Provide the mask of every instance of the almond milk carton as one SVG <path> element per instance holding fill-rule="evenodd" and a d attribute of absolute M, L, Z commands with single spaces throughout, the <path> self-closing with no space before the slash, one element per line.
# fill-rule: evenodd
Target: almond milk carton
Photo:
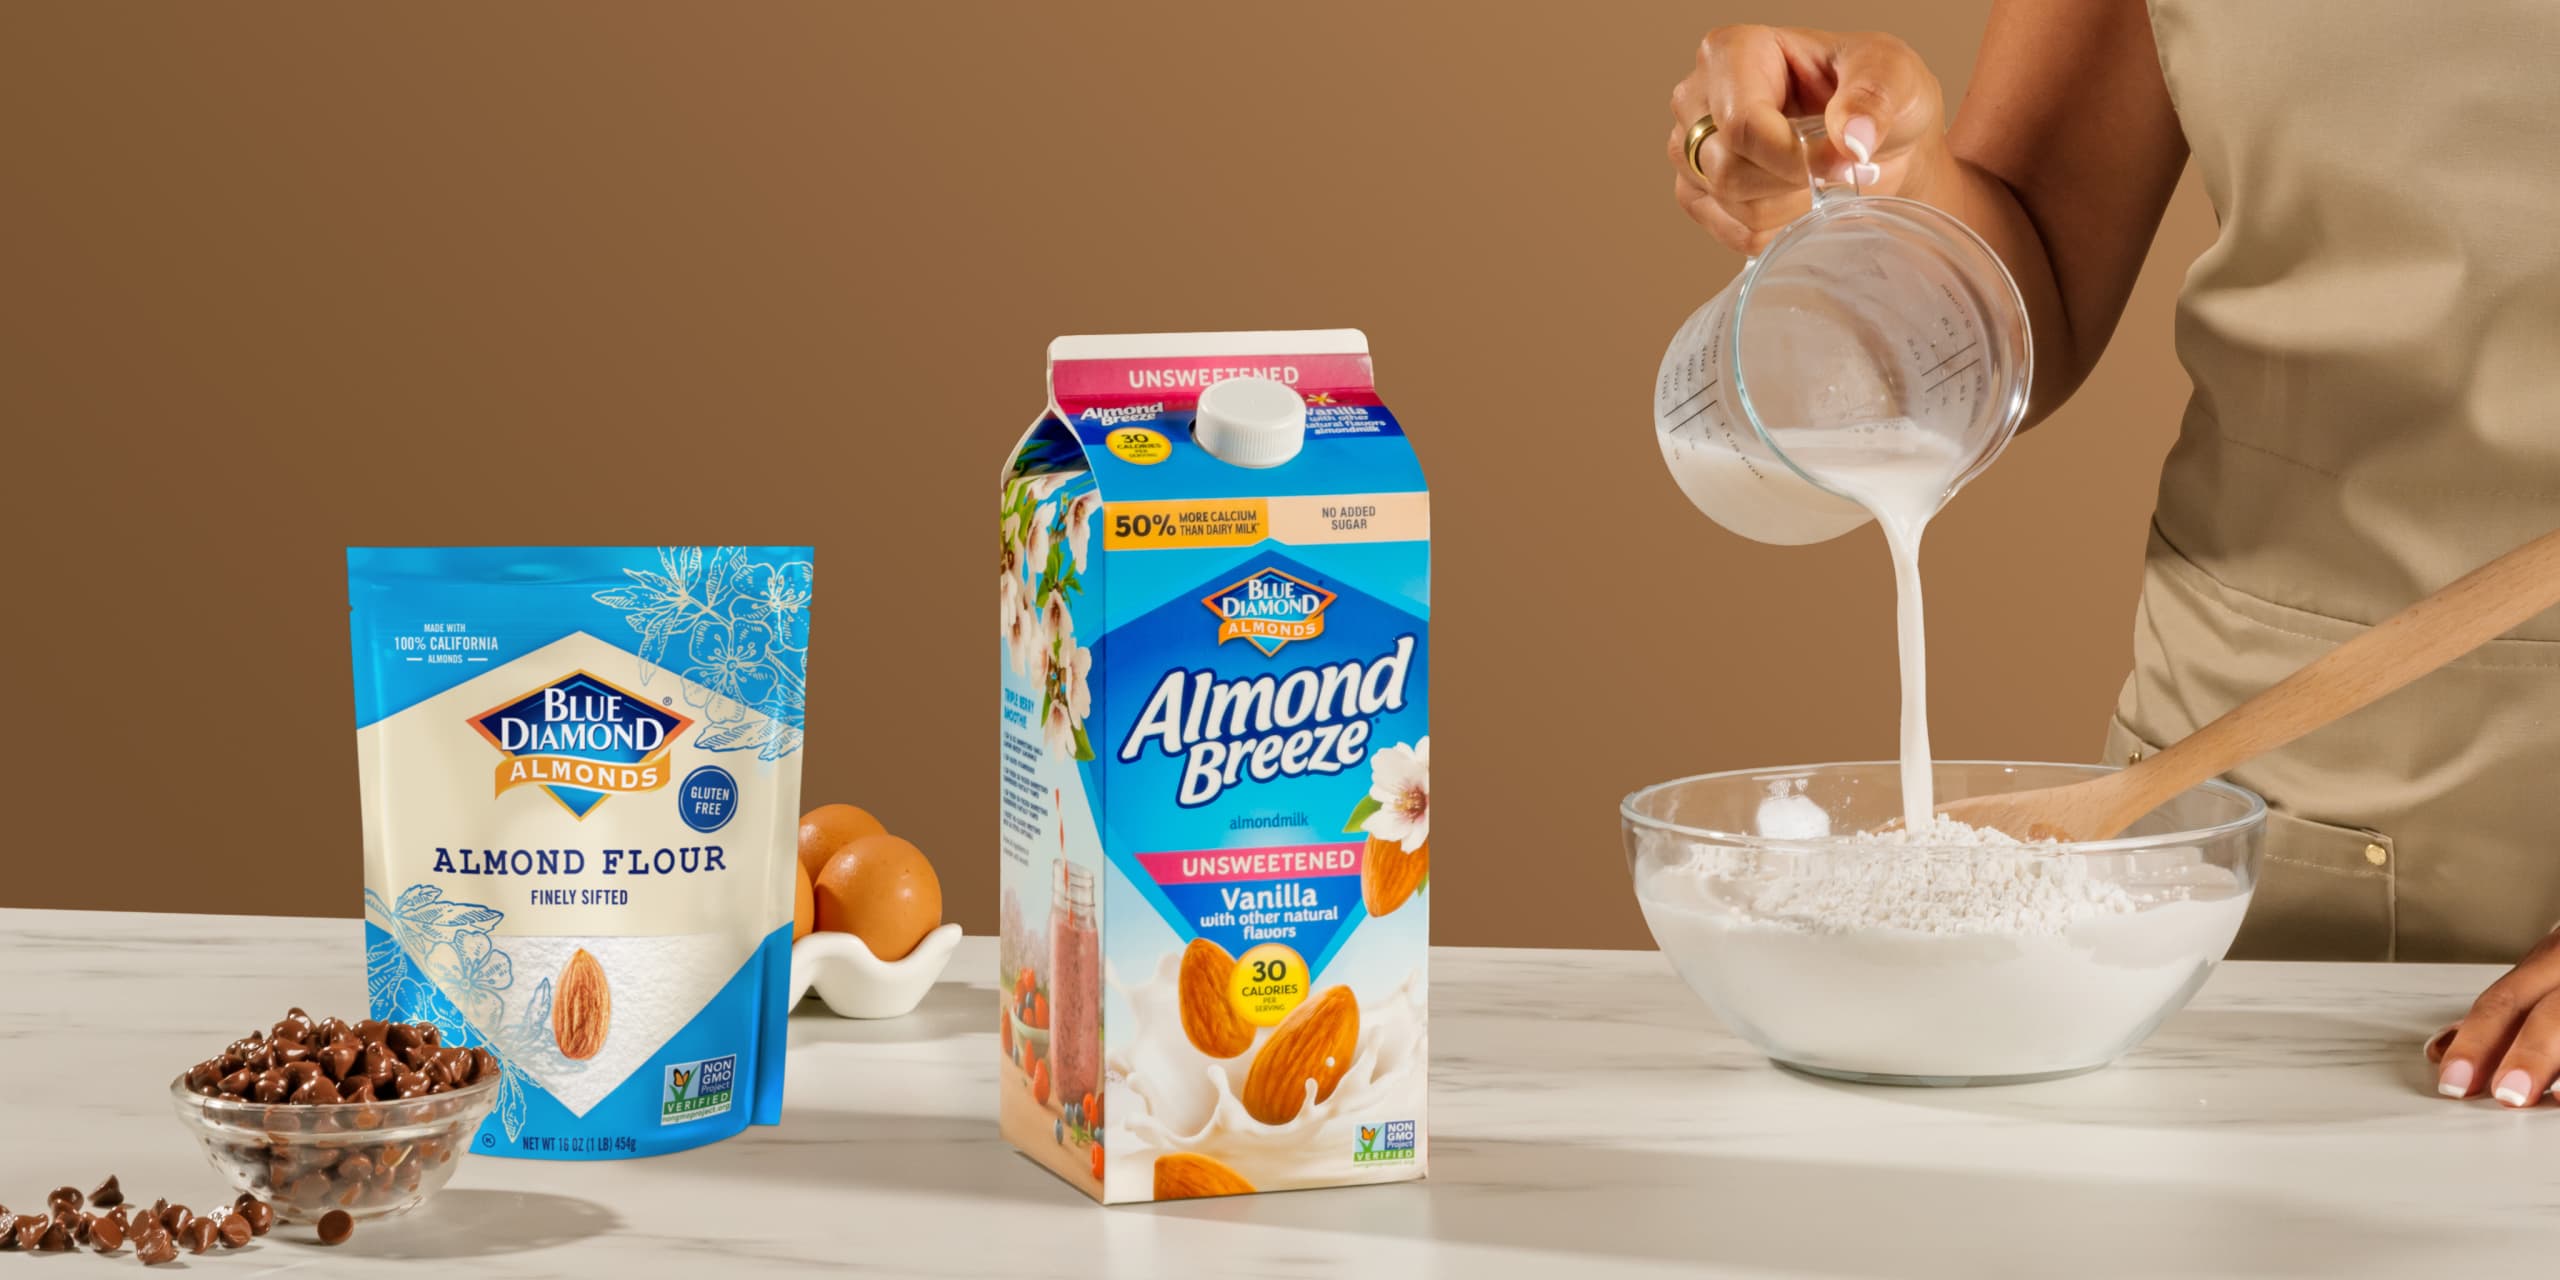
<path fill-rule="evenodd" d="M 1429 838 L 1429 509 L 1423 474 L 1401 425 L 1376 398 L 1365 336 L 1349 330 L 1060 338 L 1049 349 L 1049 406 L 1008 458 L 1000 483 L 1002 974 L 1001 1127 L 1021 1150 L 1099 1200 L 1120 1203 L 1417 1179 L 1424 1174 Z"/>

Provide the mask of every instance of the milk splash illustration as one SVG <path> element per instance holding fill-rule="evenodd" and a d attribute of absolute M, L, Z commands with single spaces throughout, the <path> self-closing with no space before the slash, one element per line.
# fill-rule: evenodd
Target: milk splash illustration
<path fill-rule="evenodd" d="M 1114 1120 L 1114 1136 L 1123 1140 L 1107 1157 L 1114 1171 L 1143 1179 L 1157 1157 L 1181 1151 L 1214 1156 L 1265 1190 L 1359 1181 L 1342 1173 L 1340 1153 L 1353 1147 L 1357 1127 L 1382 1115 L 1417 1116 L 1423 1113 L 1428 1055 L 1427 992 L 1415 974 L 1384 997 L 1360 1000 L 1362 1022 L 1351 1066 L 1328 1098 L 1311 1098 L 1290 1122 L 1265 1126 L 1248 1114 L 1239 1096 L 1251 1064 L 1272 1033 L 1265 1027 L 1245 1052 L 1227 1060 L 1207 1059 L 1187 1040 L 1181 1023 L 1178 988 L 1180 954 L 1164 956 L 1148 979 L 1132 987 L 1111 971 L 1105 981 L 1133 1010 L 1132 1034 L 1108 1053 L 1108 1073 L 1114 1085 L 1125 1083 L 1134 1105 Z M 1381 1171 L 1380 1181 L 1405 1179 L 1409 1173 Z"/>

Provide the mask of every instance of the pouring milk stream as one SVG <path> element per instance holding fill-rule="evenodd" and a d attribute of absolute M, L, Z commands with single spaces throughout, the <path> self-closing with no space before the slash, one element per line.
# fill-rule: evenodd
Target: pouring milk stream
<path fill-rule="evenodd" d="M 1901 692 L 1901 774 L 1906 825 L 1919 828 L 1934 810 L 1926 713 L 1925 632 L 1918 555 L 1925 526 L 1954 491 L 1990 464 L 2017 429 L 2026 411 L 2032 359 L 2026 308 L 2014 282 L 1990 248 L 1954 217 L 1914 200 L 1860 195 L 1854 182 L 1832 178 L 1823 122 L 1811 117 L 1792 122 L 1807 155 L 1812 207 L 1682 325 L 1662 360 L 1654 396 L 1655 427 L 1666 464 L 1690 500 L 1726 529 L 1779 546 L 1822 542 L 1876 518 L 1894 562 Z"/>

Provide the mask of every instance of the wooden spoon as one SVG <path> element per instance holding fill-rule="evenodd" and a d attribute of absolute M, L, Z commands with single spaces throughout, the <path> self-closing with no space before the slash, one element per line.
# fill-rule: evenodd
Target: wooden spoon
<path fill-rule="evenodd" d="M 2118 772 L 2077 784 L 1958 800 L 1939 807 L 1942 816 L 2026 839 L 2105 840 L 2185 789 L 2212 778 L 2362 708 L 2560 602 L 2560 530 L 2510 551 L 2332 650 L 2178 742 Z"/>

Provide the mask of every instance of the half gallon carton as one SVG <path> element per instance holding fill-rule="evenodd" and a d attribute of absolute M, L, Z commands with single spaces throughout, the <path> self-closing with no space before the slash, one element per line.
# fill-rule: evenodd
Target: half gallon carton
<path fill-rule="evenodd" d="M 1424 1173 L 1429 839 L 1429 519 L 1424 477 L 1401 426 L 1376 398 L 1365 337 L 1353 331 L 1059 338 L 1050 348 L 1048 407 L 1007 460 L 1000 483 L 1002 983 L 1001 1127 L 1033 1158 L 1106 1204 L 1416 1179 Z"/>

